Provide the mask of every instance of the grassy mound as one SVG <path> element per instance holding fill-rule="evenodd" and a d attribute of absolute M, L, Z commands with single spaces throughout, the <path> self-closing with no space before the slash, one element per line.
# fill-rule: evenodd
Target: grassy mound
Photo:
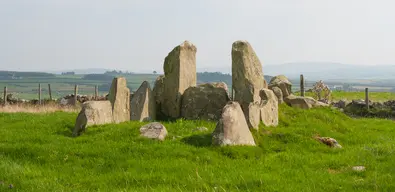
<path fill-rule="evenodd" d="M 162 142 L 139 138 L 139 127 L 145 123 L 134 122 L 92 127 L 83 135 L 77 138 L 69 137 L 77 114 L 61 112 L 45 114 L 30 114 L 24 113 L 0 114 L 0 180 L 5 182 L 0 187 L 0 191 L 7 190 L 8 185 L 12 183 L 15 190 L 22 191 L 173 191 L 326 191 L 395 191 L 395 130 L 394 121 L 374 119 L 352 119 L 342 113 L 327 108 L 307 110 L 293 109 L 283 104 L 280 109 L 280 126 L 275 128 L 261 127 L 259 132 L 253 133 L 259 147 L 211 147 L 211 133 L 215 127 L 215 122 L 189 121 L 179 121 L 172 123 L 164 123 L 169 133 L 166 141 Z M 335 138 L 342 145 L 344 149 L 332 149 L 311 138 L 316 134 Z M 351 168 L 360 165 L 367 167 L 365 172 L 354 172 Z M 208 132 L 192 132 L 198 126 L 208 127 Z"/>

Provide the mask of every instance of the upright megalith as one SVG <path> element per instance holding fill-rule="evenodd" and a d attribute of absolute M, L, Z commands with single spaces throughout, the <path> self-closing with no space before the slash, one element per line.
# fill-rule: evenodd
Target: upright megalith
<path fill-rule="evenodd" d="M 131 120 L 130 119 L 130 91 L 128 87 L 127 86 L 126 79 L 123 77 L 118 77 L 113 79 L 109 94 L 109 100 L 111 103 L 112 107 L 112 111 L 115 123 L 118 123 Z"/>
<path fill-rule="evenodd" d="M 131 120 L 140 121 L 146 121 L 155 120 L 156 118 L 155 104 L 154 97 L 151 90 L 149 83 L 145 80 L 134 94 L 133 98 L 131 99 L 130 114 L 130 118 Z"/>
<path fill-rule="evenodd" d="M 247 122 L 250 128 L 256 127 L 259 121 L 260 117 L 259 111 L 259 106 L 255 106 L 261 102 L 260 91 L 263 89 L 267 88 L 267 82 L 265 81 L 262 69 L 262 65 L 260 61 L 255 52 L 251 46 L 247 41 L 237 41 L 233 43 L 231 55 L 232 55 L 232 87 L 234 91 L 234 101 L 239 102 L 247 120 Z"/>
<path fill-rule="evenodd" d="M 195 46 L 191 43 L 185 40 L 182 44 L 174 48 L 168 55 L 165 59 L 164 64 L 164 70 L 165 76 L 163 79 L 163 94 L 161 102 L 161 110 L 167 117 L 172 118 L 176 118 L 180 117 L 181 103 L 181 99 L 182 95 L 186 89 L 192 86 L 196 86 L 197 77 L 196 72 L 196 54 L 197 50 Z"/>
<path fill-rule="evenodd" d="M 88 102 L 84 102 L 81 110 L 77 117 L 73 133 L 73 137 L 78 136 L 82 133 L 85 132 L 87 127 L 94 125 L 102 125 L 104 124 L 113 123 L 113 119 L 112 106 L 110 101 L 86 101 Z"/>
<path fill-rule="evenodd" d="M 230 145 L 250 145 L 255 146 L 256 144 L 247 124 L 245 117 L 239 103 L 231 101 L 229 101 L 222 111 L 221 118 L 217 124 L 215 129 L 212 135 L 212 144 L 221 146 Z"/>
<path fill-rule="evenodd" d="M 166 118 L 162 109 L 163 109 L 163 105 L 162 107 L 164 100 L 163 101 L 164 85 L 164 80 L 165 76 L 163 75 L 159 75 L 161 76 L 158 76 L 155 82 L 153 90 L 154 100 L 155 103 L 156 117 L 159 120 L 165 120 Z"/>

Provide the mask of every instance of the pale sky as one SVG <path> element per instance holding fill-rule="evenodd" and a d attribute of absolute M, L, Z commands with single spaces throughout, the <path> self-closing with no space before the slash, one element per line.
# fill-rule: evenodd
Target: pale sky
<path fill-rule="evenodd" d="M 105 68 L 135 71 L 163 71 L 163 62 L 168 53 L 176 46 L 187 39 L 197 46 L 197 68 L 216 69 L 231 68 L 231 47 L 233 42 L 239 40 L 248 40 L 262 62 L 263 66 L 293 62 L 335 62 L 360 65 L 395 65 L 395 1 L 391 0 L 154 0 L 0 0 L 0 70 L 56 70 L 90 68 Z"/>

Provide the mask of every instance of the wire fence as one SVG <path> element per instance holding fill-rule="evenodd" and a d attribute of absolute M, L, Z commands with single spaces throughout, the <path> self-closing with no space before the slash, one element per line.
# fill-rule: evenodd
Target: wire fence
<path fill-rule="evenodd" d="M 42 101 L 53 101 L 58 100 L 64 98 L 72 98 L 76 100 L 83 97 L 88 98 L 92 98 L 92 100 L 97 100 L 102 97 L 106 95 L 108 92 L 101 91 L 100 93 L 98 85 L 77 85 L 79 84 L 71 85 L 59 85 L 53 86 L 50 84 L 46 84 L 38 83 L 35 88 L 33 85 L 24 87 L 12 85 L 10 86 L 4 86 L 2 98 L 1 99 L 4 104 L 11 102 L 36 101 L 36 103 L 41 104 Z"/>

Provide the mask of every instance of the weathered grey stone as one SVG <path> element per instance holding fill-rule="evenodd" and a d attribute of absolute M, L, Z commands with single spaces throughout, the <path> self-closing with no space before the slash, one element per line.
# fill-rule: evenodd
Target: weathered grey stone
<path fill-rule="evenodd" d="M 149 84 L 146 80 L 142 84 L 134 94 L 131 103 L 131 108 L 130 119 L 136 121 L 146 121 L 155 120 L 156 118 L 155 104 L 154 97 Z"/>
<path fill-rule="evenodd" d="M 164 63 L 164 67 L 165 77 L 163 80 L 164 87 L 163 92 L 163 99 L 161 105 L 161 110 L 164 114 L 170 118 L 176 118 L 180 117 L 181 109 L 181 97 L 186 89 L 192 86 L 196 86 L 196 54 L 197 50 L 195 46 L 191 43 L 185 40 L 182 44 L 174 48 L 168 55 L 165 59 Z"/>
<path fill-rule="evenodd" d="M 292 84 L 288 79 L 288 78 L 283 75 L 279 75 L 272 78 L 269 84 L 269 89 L 272 89 L 272 91 L 274 87 L 278 87 L 281 90 L 283 98 L 287 97 L 292 94 Z"/>
<path fill-rule="evenodd" d="M 167 130 L 166 130 L 165 126 L 160 123 L 156 122 L 155 122 L 144 125 L 140 128 L 140 132 L 141 136 L 152 139 L 160 140 L 162 141 L 166 138 L 167 134 Z"/>
<path fill-rule="evenodd" d="M 260 93 L 262 101 L 260 114 L 261 116 L 261 120 L 265 126 L 277 126 L 279 121 L 278 118 L 278 100 L 276 96 L 272 90 L 266 89 L 262 89 Z"/>
<path fill-rule="evenodd" d="M 155 82 L 154 88 L 153 89 L 153 93 L 155 102 L 156 114 L 156 118 L 159 120 L 165 120 L 166 118 L 166 116 L 163 111 L 165 110 L 162 110 L 163 106 L 164 98 L 163 100 L 164 86 L 164 82 L 165 76 L 163 75 L 159 75 L 161 76 L 158 76 Z"/>
<path fill-rule="evenodd" d="M 260 103 L 256 102 L 257 103 L 250 103 L 248 109 L 248 115 L 246 117 L 247 123 L 249 127 L 257 130 L 259 127 L 260 122 L 261 118 L 261 107 L 262 107 Z"/>
<path fill-rule="evenodd" d="M 184 93 L 182 97 L 181 113 L 181 117 L 191 120 L 195 119 L 195 120 L 199 119 L 208 120 L 217 120 L 220 118 L 223 108 L 227 103 L 230 99 L 228 94 L 226 90 L 227 87 L 225 83 L 221 82 L 222 83 L 207 83 L 199 85 L 195 87 L 189 87 Z"/>
<path fill-rule="evenodd" d="M 234 101 L 239 102 L 247 119 L 249 119 L 248 116 L 250 103 L 260 102 L 260 98 L 259 93 L 263 88 L 267 88 L 267 84 L 265 80 L 263 75 L 261 62 L 252 48 L 250 44 L 246 41 L 237 41 L 232 44 L 232 86 L 234 93 Z"/>
<path fill-rule="evenodd" d="M 311 97 L 306 97 L 296 96 L 292 94 L 285 98 L 284 99 L 284 100 L 289 106 L 304 109 L 309 109 L 315 107 L 325 107 L 329 106 L 328 104 L 320 102 Z"/>
<path fill-rule="evenodd" d="M 240 106 L 237 102 L 230 101 L 224 108 L 220 119 L 212 135 L 212 144 L 215 145 L 225 146 L 226 145 L 250 145 L 255 146 L 256 144 L 247 124 L 244 114 Z"/>
<path fill-rule="evenodd" d="M 128 121 L 130 120 L 130 91 L 128 87 L 127 86 L 126 79 L 123 77 L 118 77 L 113 79 L 109 95 L 109 101 L 111 102 L 112 106 L 114 121 L 114 123 L 118 123 Z"/>
<path fill-rule="evenodd" d="M 86 131 L 86 127 L 94 125 L 100 125 L 104 124 L 113 123 L 113 119 L 112 106 L 110 102 L 111 101 L 88 101 L 84 103 L 83 104 L 82 109 L 78 115 L 75 123 L 75 127 L 73 132 L 73 136 L 78 136 L 82 133 Z"/>
<path fill-rule="evenodd" d="M 328 147 L 337 148 L 342 148 L 342 147 L 335 139 L 328 137 L 316 137 L 317 140 L 324 144 L 330 146 Z"/>
<path fill-rule="evenodd" d="M 278 87 L 272 87 L 271 89 L 276 96 L 278 100 L 279 105 L 280 104 L 284 102 L 283 97 L 283 95 L 281 89 Z"/>

